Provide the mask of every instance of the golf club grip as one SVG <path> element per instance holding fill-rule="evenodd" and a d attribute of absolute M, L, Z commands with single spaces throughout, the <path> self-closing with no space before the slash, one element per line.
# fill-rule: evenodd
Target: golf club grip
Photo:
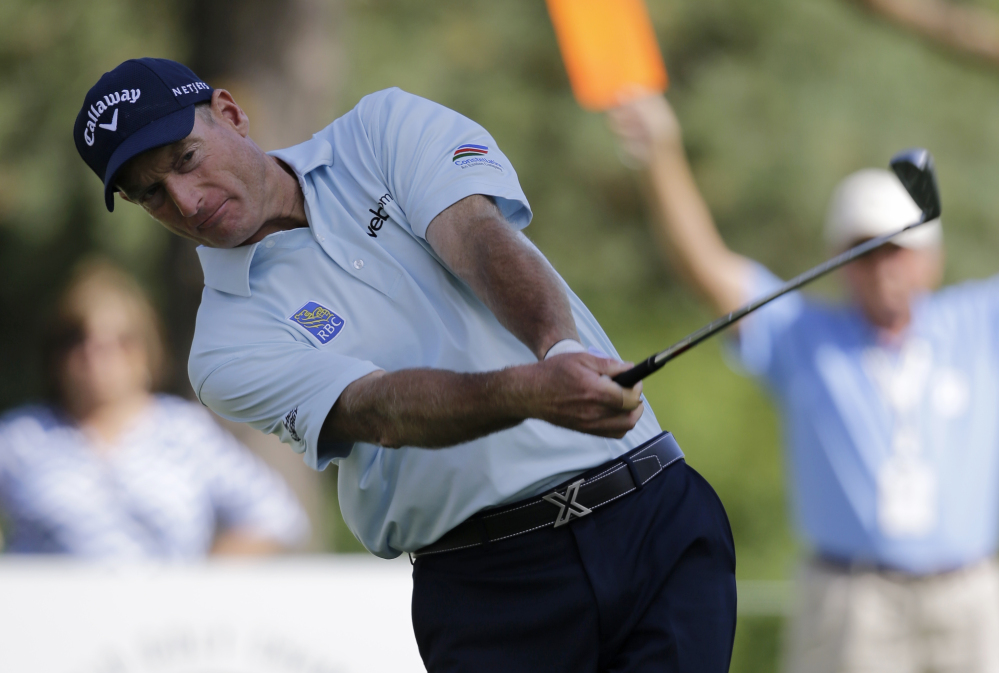
<path fill-rule="evenodd" d="M 612 380 L 625 388 L 631 388 L 644 378 L 658 369 L 654 362 L 655 356 L 653 356 L 624 372 L 615 375 Z"/>

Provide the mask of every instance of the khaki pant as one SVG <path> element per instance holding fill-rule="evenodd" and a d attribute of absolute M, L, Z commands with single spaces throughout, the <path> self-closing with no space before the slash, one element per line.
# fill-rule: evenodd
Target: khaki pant
<path fill-rule="evenodd" d="M 991 559 L 954 572 L 920 578 L 887 572 L 839 569 L 812 559 L 802 565 L 797 585 L 796 613 L 787 642 L 785 671 L 793 673 L 999 673 L 999 566 Z"/>

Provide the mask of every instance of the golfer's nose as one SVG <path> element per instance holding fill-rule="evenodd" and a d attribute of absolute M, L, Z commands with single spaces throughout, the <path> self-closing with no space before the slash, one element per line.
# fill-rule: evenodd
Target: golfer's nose
<path fill-rule="evenodd" d="M 164 182 L 165 189 L 181 216 L 186 219 L 194 218 L 198 213 L 203 199 L 202 193 L 192 181 L 186 180 L 181 176 L 172 176 Z"/>

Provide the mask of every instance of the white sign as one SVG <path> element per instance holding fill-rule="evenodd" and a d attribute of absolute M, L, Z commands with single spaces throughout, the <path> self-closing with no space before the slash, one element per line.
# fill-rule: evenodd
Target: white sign
<path fill-rule="evenodd" d="M 415 644 L 410 617 L 412 579 L 408 560 L 385 561 L 369 557 L 315 557 L 216 561 L 195 565 L 111 565 L 6 556 L 0 560 L 0 671 L 35 673 L 395 673 L 424 670 Z"/>

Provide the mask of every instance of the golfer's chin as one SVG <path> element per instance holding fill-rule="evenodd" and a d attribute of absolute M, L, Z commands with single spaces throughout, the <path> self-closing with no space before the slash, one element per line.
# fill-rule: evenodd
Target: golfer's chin
<path fill-rule="evenodd" d="M 250 235 L 244 238 L 242 242 L 238 244 L 238 246 L 251 245 L 261 241 L 268 235 L 278 230 L 263 225 L 258 228 Z"/>
<path fill-rule="evenodd" d="M 238 247 L 243 244 L 244 237 L 235 232 L 230 232 L 223 230 L 214 230 L 209 234 L 195 231 L 189 234 L 181 234 L 186 238 L 193 241 L 199 245 L 212 248 L 227 249 Z"/>
<path fill-rule="evenodd" d="M 209 230 L 195 232 L 196 235 L 191 237 L 199 244 L 214 248 L 229 249 L 252 244 L 263 238 L 259 233 L 259 229 L 255 230 L 253 228 L 241 227 L 237 223 L 221 222 Z"/>

